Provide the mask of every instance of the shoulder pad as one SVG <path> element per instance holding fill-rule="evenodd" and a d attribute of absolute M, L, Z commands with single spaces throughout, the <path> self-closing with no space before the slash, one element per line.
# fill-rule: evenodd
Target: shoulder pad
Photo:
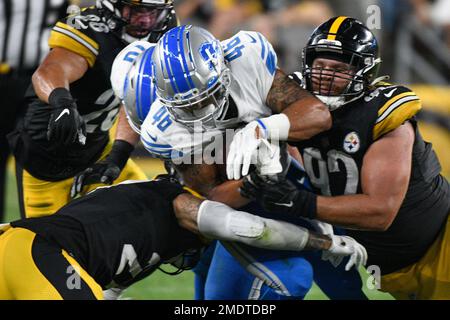
<path fill-rule="evenodd" d="M 84 57 L 87 61 L 90 67 L 94 65 L 100 49 L 97 37 L 102 34 L 107 34 L 111 32 L 109 26 L 107 25 L 99 14 L 97 8 L 88 8 L 70 15 L 58 22 L 52 29 L 48 42 L 50 48 L 60 47 L 66 49 Z"/>
<path fill-rule="evenodd" d="M 241 31 L 232 37 L 221 42 L 224 50 L 225 58 L 229 63 L 239 58 L 241 60 L 246 62 L 241 64 L 244 67 L 252 67 L 259 66 L 261 70 L 266 70 L 272 77 L 275 73 L 277 65 L 277 55 L 269 41 L 259 32 L 247 31 Z"/>
<path fill-rule="evenodd" d="M 372 99 L 377 103 L 378 110 L 374 128 L 373 131 L 373 139 L 376 140 L 387 133 L 397 128 L 405 122 L 415 116 L 421 110 L 421 101 L 413 91 L 403 86 L 386 84 L 375 87 L 377 88 L 363 98 L 369 103 Z"/>

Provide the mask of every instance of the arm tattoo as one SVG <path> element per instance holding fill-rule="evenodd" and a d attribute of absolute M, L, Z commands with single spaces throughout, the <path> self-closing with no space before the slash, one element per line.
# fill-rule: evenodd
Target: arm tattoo
<path fill-rule="evenodd" d="M 198 212 L 200 206 L 203 201 L 189 194 L 184 194 L 182 200 L 182 206 L 181 210 L 187 215 L 192 218 L 196 220 Z"/>
<path fill-rule="evenodd" d="M 185 193 L 180 195 L 174 200 L 173 205 L 174 212 L 180 226 L 190 231 L 195 233 L 199 233 L 197 223 L 197 219 L 199 208 L 203 200 L 197 198 L 190 194 Z"/>
<path fill-rule="evenodd" d="M 328 236 L 320 234 L 310 232 L 309 235 L 308 241 L 304 249 L 307 250 L 328 250 L 331 246 L 331 240 Z"/>
<path fill-rule="evenodd" d="M 267 105 L 275 112 L 281 112 L 291 104 L 299 100 L 312 96 L 308 91 L 302 88 L 293 80 L 288 77 L 285 73 L 278 69 L 277 69 L 273 83 L 266 100 Z"/>

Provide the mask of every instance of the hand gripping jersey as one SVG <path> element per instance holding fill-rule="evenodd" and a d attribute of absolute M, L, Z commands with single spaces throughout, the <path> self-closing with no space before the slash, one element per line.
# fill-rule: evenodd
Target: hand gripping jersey
<path fill-rule="evenodd" d="M 277 57 L 270 43 L 260 34 L 256 32 L 241 31 L 231 38 L 222 42 L 226 60 L 231 71 L 232 79 L 230 97 L 230 106 L 227 111 L 226 121 L 226 128 L 236 128 L 255 119 L 271 115 L 271 110 L 266 104 L 266 99 L 274 78 L 277 64 Z M 204 131 L 200 128 L 192 130 L 185 126 L 174 121 L 170 116 L 166 107 L 157 99 L 152 105 L 141 128 L 141 139 L 145 147 L 153 156 L 167 159 L 189 161 L 190 156 L 204 153 L 211 154 L 208 150 L 225 133 L 225 129 L 219 129 Z"/>
<path fill-rule="evenodd" d="M 421 102 L 414 92 L 402 86 L 381 83 L 360 98 L 332 112 L 333 125 L 330 130 L 320 134 L 307 141 L 296 143 L 302 153 L 305 168 L 316 193 L 328 196 L 362 193 L 361 186 L 361 172 L 364 156 L 373 143 L 408 120 L 415 127 L 415 142 L 413 148 L 413 156 L 412 171 L 408 190 L 404 201 L 392 225 L 385 232 L 347 230 L 347 234 L 353 237 L 367 248 L 369 255 L 369 265 L 379 265 L 383 273 L 392 272 L 415 262 L 421 257 L 434 240 L 447 216 L 449 208 L 448 183 L 439 175 L 440 166 L 431 145 L 423 141 L 413 116 L 421 109 Z M 383 168 L 379 168 L 379 173 L 383 175 Z"/>

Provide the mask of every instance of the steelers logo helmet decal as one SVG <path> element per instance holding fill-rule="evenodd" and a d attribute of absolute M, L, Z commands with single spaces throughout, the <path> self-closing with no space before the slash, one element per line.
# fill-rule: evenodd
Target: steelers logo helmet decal
<path fill-rule="evenodd" d="M 353 131 L 353 132 L 348 133 L 345 137 L 343 145 L 344 150 L 348 153 L 356 153 L 360 148 L 360 139 L 357 133 Z"/>

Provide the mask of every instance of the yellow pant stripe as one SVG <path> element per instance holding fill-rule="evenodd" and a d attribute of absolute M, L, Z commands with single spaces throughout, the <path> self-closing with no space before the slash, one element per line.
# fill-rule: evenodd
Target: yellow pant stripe
<path fill-rule="evenodd" d="M 103 300 L 103 296 L 102 289 L 98 283 L 80 266 L 76 260 L 72 257 L 64 250 L 62 250 L 62 254 L 69 263 L 73 266 L 76 271 L 80 276 L 86 283 L 92 291 L 92 292 L 98 300 Z"/>
<path fill-rule="evenodd" d="M 382 276 L 381 283 L 381 290 L 388 292 L 398 299 L 440 300 L 450 300 L 450 216 L 448 217 L 446 225 L 438 237 L 428 250 L 426 254 L 416 263 L 412 265 L 395 272 Z"/>
<path fill-rule="evenodd" d="M 33 257 L 33 247 L 35 240 L 36 234 L 28 229 L 20 228 L 10 228 L 0 236 L 0 300 L 63 300 L 62 294 L 58 290 L 41 271 Z M 76 260 L 69 255 L 63 250 L 61 250 L 61 259 L 65 258 L 68 264 L 79 274 L 81 279 L 87 284 L 86 290 L 90 290 L 96 299 L 103 299 L 102 289 L 88 273 L 80 266 Z M 57 270 L 49 269 L 53 272 L 62 272 L 65 274 L 66 270 L 61 270 Z M 45 259 L 46 255 L 41 255 L 39 259 Z M 50 261 L 54 261 L 53 257 Z"/>
<path fill-rule="evenodd" d="M 0 300 L 61 300 L 62 298 L 58 292 L 40 271 L 35 264 L 31 255 L 33 242 L 36 234 L 26 229 L 18 228 L 11 228 L 4 233 L 0 238 Z"/>

